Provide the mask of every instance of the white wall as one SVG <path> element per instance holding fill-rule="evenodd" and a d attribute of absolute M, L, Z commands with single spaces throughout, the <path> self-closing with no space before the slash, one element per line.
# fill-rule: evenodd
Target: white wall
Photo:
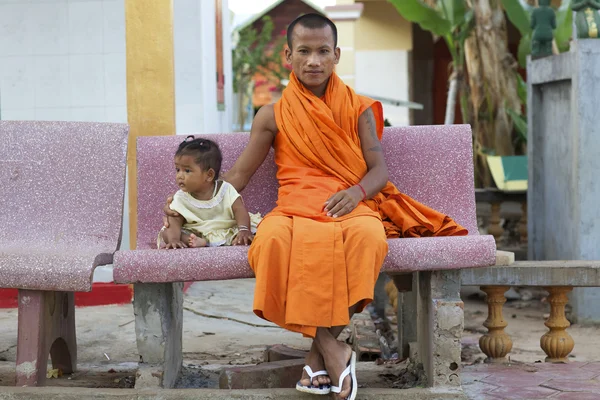
<path fill-rule="evenodd" d="M 104 122 L 127 122 L 126 89 L 125 15 L 124 0 L 0 0 L 0 118 L 23 120 L 66 120 Z M 211 133 L 231 131 L 232 97 L 230 14 L 227 0 L 223 0 L 223 36 L 225 79 L 225 112 L 218 112 L 216 102 L 215 19 L 215 2 L 211 0 L 175 0 L 174 5 L 175 74 L 176 88 L 176 128 L 178 133 Z"/>
<path fill-rule="evenodd" d="M 63 120 L 109 122 L 127 122 L 126 94 L 125 27 L 124 0 L 0 0 L 0 118 L 24 120 Z"/>
<path fill-rule="evenodd" d="M 127 122 L 125 11 L 124 0 L 0 0 L 0 120 L 48 120 L 110 122 Z M 232 95 L 230 16 L 227 0 L 223 0 L 223 34 L 226 110 L 222 112 L 217 111 L 215 44 L 215 6 L 213 0 L 174 0 L 174 19 L 176 102 L 176 133 L 214 133 L 231 131 Z M 129 248 L 129 223 L 126 197 L 124 215 L 122 248 Z"/>
<path fill-rule="evenodd" d="M 374 51 L 356 51 L 355 56 L 355 90 L 360 93 L 375 96 L 404 101 L 410 100 L 409 97 L 408 55 L 407 51 L 401 50 L 378 50 Z M 408 108 L 389 105 L 383 103 L 384 117 L 388 119 L 393 126 L 402 126 L 409 125 L 409 113 Z"/>
<path fill-rule="evenodd" d="M 232 93 L 231 41 L 230 28 L 230 14 L 227 0 L 223 0 L 222 6 L 224 71 L 225 75 L 225 111 L 217 111 L 217 102 L 216 61 L 215 55 L 216 47 L 215 0 L 176 0 L 174 4 L 175 78 L 176 94 L 176 130 L 178 134 L 197 133 L 218 133 L 231 131 Z"/>

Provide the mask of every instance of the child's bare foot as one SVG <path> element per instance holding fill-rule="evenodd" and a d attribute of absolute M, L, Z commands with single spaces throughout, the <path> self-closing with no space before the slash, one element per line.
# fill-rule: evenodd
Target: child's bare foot
<path fill-rule="evenodd" d="M 194 234 L 190 234 L 188 241 L 188 246 L 191 248 L 207 247 L 207 242 L 205 239 L 198 237 Z"/>

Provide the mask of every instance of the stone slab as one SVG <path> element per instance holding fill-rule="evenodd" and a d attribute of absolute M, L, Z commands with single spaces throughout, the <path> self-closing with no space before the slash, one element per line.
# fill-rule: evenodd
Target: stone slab
<path fill-rule="evenodd" d="M 461 285 L 466 286 L 497 285 L 520 286 L 562 286 L 585 287 L 600 287 L 600 261 L 517 261 L 511 265 L 501 267 L 497 266 L 477 269 L 466 269 L 461 271 Z"/>
<path fill-rule="evenodd" d="M 307 351 L 295 349 L 281 344 L 270 346 L 265 350 L 264 357 L 264 362 L 272 362 L 286 360 L 301 359 L 305 359 L 308 353 Z"/>
<path fill-rule="evenodd" d="M 251 366 L 235 367 L 224 369 L 221 373 L 218 386 L 222 389 L 249 389 L 272 388 L 294 388 L 302 372 L 304 365 L 304 359 L 292 359 L 273 362 L 269 362 Z"/>
<path fill-rule="evenodd" d="M 507 266 L 512 265 L 515 261 L 515 256 L 514 252 L 505 251 L 501 251 L 499 250 L 497 251 L 496 252 L 496 265 L 494 266 Z"/>
<path fill-rule="evenodd" d="M 571 79 L 573 72 L 573 66 L 575 62 L 573 53 L 567 52 L 552 57 L 548 57 L 531 61 L 530 59 L 527 66 L 528 74 L 531 84 L 538 85 L 545 83 Z"/>
<path fill-rule="evenodd" d="M 117 389 L 62 388 L 41 387 L 35 388 L 0 387 L 0 400 L 97 400 L 101 399 L 112 400 L 148 400 L 152 399 L 171 400 L 232 400 L 236 399 L 253 400 L 294 400 L 299 399 L 304 400 L 315 399 L 314 395 L 300 393 L 294 389 L 231 390 L 193 389 L 163 389 L 151 390 Z M 441 389 L 416 389 L 360 389 L 356 400 L 396 400 L 400 397 L 404 400 L 466 400 L 467 398 L 461 390 Z"/>

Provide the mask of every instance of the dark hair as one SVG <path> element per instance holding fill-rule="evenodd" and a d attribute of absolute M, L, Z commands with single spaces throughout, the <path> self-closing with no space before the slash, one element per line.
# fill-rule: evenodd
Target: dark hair
<path fill-rule="evenodd" d="M 212 168 L 215 172 L 215 179 L 218 179 L 221 167 L 222 159 L 222 154 L 217 144 L 213 141 L 203 138 L 195 138 L 190 134 L 179 146 L 175 154 L 175 157 L 186 155 L 194 157 L 196 163 L 205 170 Z"/>
<path fill-rule="evenodd" d="M 288 26 L 287 33 L 287 43 L 289 48 L 292 49 L 292 45 L 293 33 L 294 29 L 297 24 L 309 29 L 319 29 L 328 26 L 330 27 L 333 33 L 334 44 L 334 48 L 336 48 L 338 39 L 337 28 L 335 24 L 328 18 L 316 13 L 308 13 L 310 14 L 305 14 L 297 18 Z"/>

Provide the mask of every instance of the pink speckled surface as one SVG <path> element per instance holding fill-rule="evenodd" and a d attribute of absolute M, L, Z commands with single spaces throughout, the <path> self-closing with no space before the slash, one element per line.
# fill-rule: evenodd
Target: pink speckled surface
<path fill-rule="evenodd" d="M 386 128 L 383 143 L 391 180 L 403 191 L 416 199 L 453 217 L 470 231 L 471 235 L 466 237 L 409 239 L 390 239 L 390 252 L 382 268 L 387 271 L 406 272 L 420 270 L 437 270 L 489 266 L 495 263 L 495 244 L 492 236 L 479 236 L 476 223 L 470 126 L 466 125 L 449 126 L 425 126 Z M 165 251 L 148 250 L 154 248 L 156 235 L 162 224 L 162 207 L 167 196 L 176 190 L 173 175 L 173 155 L 178 144 L 186 136 L 139 138 L 138 144 L 138 250 L 116 252 L 114 278 L 120 283 L 212 280 L 253 277 L 246 258 L 247 247 L 196 249 Z M 242 194 L 250 211 L 264 213 L 272 208 L 276 200 L 277 182 L 275 176 L 276 168 L 271 153 Z M 219 143 L 224 155 L 223 171 L 230 167 L 246 145 L 248 134 L 209 135 Z"/>
<path fill-rule="evenodd" d="M 470 236 L 452 237 L 418 238 L 396 239 L 388 240 L 389 252 L 382 268 L 383 271 L 409 272 L 414 271 L 456 269 L 491 266 L 496 263 L 496 248 L 493 236 L 489 235 L 468 235 Z"/>
<path fill-rule="evenodd" d="M 114 262 L 117 267 L 114 272 L 115 280 L 120 283 L 223 280 L 255 277 L 247 261 L 247 247 L 220 247 L 218 248 L 184 249 L 164 251 L 150 250 L 120 251 L 115 254 Z M 389 239 L 390 250 L 381 271 L 396 272 L 406 272 L 432 270 L 440 270 L 487 266 L 495 264 L 495 243 L 492 236 L 472 235 L 474 236 L 413 239 Z"/>
<path fill-rule="evenodd" d="M 469 125 L 436 125 L 434 126 L 419 126 L 386 128 L 382 141 L 390 178 L 400 191 L 431 207 L 452 217 L 472 234 L 478 234 L 475 207 L 474 178 L 472 151 L 472 133 Z"/>
<path fill-rule="evenodd" d="M 119 246 L 123 211 L 128 125 L 122 124 L 55 122 L 0 121 L 0 219 L 3 224 L 0 234 L 0 287 L 28 289 L 70 291 L 90 291 L 93 271 L 96 266 L 111 263 L 113 254 Z"/>

